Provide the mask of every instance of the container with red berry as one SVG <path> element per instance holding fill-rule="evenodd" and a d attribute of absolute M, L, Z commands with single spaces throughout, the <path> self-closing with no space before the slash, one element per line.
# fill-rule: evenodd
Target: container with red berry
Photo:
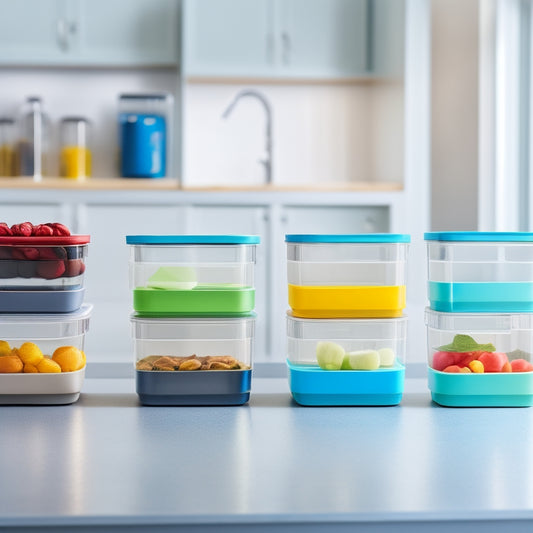
<path fill-rule="evenodd" d="M 36 225 L 26 222 L 9 226 L 1 221 L 0 226 L 0 313 L 66 313 L 75 311 L 81 307 L 84 297 L 84 276 L 88 245 L 91 238 L 87 235 L 71 235 L 70 231 L 65 225 L 58 223 L 49 223 Z"/>

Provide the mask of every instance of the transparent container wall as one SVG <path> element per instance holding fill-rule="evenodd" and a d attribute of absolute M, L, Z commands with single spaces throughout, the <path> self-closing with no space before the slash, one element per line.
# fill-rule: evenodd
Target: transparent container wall
<path fill-rule="evenodd" d="M 90 123 L 85 117 L 66 117 L 61 122 L 61 141 L 60 164 L 60 173 L 62 177 L 71 178 L 84 178 L 91 175 L 91 162 L 92 157 L 90 147 Z"/>
<path fill-rule="evenodd" d="M 191 284 L 191 288 L 196 285 L 211 284 L 230 284 L 245 287 L 254 287 L 254 271 L 256 256 L 256 245 L 131 245 L 130 258 L 130 288 L 146 287 L 150 285 L 152 276 L 168 276 Z"/>
<path fill-rule="evenodd" d="M 16 171 L 15 164 L 16 142 L 16 133 L 15 122 L 12 118 L 0 117 L 0 177 L 9 177 L 14 176 Z"/>
<path fill-rule="evenodd" d="M 442 313 L 426 310 L 426 318 L 428 346 L 428 365 L 433 368 L 433 361 L 436 352 L 445 351 L 454 351 L 447 349 L 441 350 L 439 349 L 453 343 L 455 336 L 459 334 L 471 336 L 477 344 L 493 344 L 496 352 L 506 353 L 510 362 L 514 359 L 523 359 L 533 362 L 533 315 L 523 314 L 464 314 Z"/>
<path fill-rule="evenodd" d="M 173 145 L 172 133 L 173 129 L 173 97 L 169 94 L 124 94 L 119 97 L 119 135 L 120 159 L 120 174 L 124 177 L 156 178 L 173 175 L 172 149 Z"/>
<path fill-rule="evenodd" d="M 19 290 L 56 289 L 68 289 L 81 288 L 84 282 L 85 262 L 88 250 L 88 245 L 62 246 L 14 246 L 0 245 L 0 290 L 15 288 Z"/>
<path fill-rule="evenodd" d="M 210 356 L 230 356 L 246 366 L 251 366 L 254 334 L 254 319 L 249 318 L 241 319 L 150 319 L 132 318 L 135 356 L 136 363 L 149 356 L 166 356 L 189 357 L 194 355 L 198 358 Z"/>
<path fill-rule="evenodd" d="M 25 342 L 32 342 L 38 345 L 42 352 L 47 355 L 51 355 L 55 349 L 61 346 L 75 346 L 83 351 L 85 335 L 89 328 L 89 322 L 92 306 L 84 305 L 80 311 L 66 315 L 48 315 L 6 314 L 0 315 L 0 339 L 8 342 L 12 348 L 17 348 Z"/>
<path fill-rule="evenodd" d="M 287 243 L 287 268 L 289 284 L 307 286 L 356 286 L 360 285 L 379 286 L 397 286 L 406 284 L 407 243 L 384 243 L 380 244 L 354 243 Z"/>
<path fill-rule="evenodd" d="M 300 319 L 287 316 L 288 358 L 291 363 L 306 365 L 317 365 L 316 352 L 317 344 L 322 341 L 338 343 L 347 352 L 366 350 L 379 350 L 385 348 L 392 349 L 397 361 L 404 364 L 406 355 L 407 318 L 392 318 L 383 320 L 367 319 L 354 319 L 350 320 L 334 319 L 321 320 L 317 319 Z"/>
<path fill-rule="evenodd" d="M 21 113 L 19 132 L 19 137 L 17 149 L 17 174 L 21 176 L 28 176 L 38 180 L 47 173 L 47 165 L 49 130 L 49 121 L 47 116 L 43 111 L 43 106 L 40 98 L 34 97 L 29 97 L 26 102 Z"/>
<path fill-rule="evenodd" d="M 533 282 L 533 243 L 476 243 L 471 242 L 451 243 L 428 241 L 428 281 L 443 282 Z"/>

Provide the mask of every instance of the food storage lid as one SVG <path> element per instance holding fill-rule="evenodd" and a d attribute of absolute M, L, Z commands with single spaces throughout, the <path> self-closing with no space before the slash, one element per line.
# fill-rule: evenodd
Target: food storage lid
<path fill-rule="evenodd" d="M 40 338 L 45 339 L 77 336 L 85 333 L 89 327 L 89 319 L 93 308 L 92 304 L 84 304 L 77 312 L 58 314 L 0 314 L 0 339 L 6 339 L 30 337 L 34 339 Z"/>
<path fill-rule="evenodd" d="M 370 233 L 368 234 L 289 234 L 285 236 L 285 242 L 302 243 L 410 243 L 410 236 L 406 234 L 378 233 Z"/>
<path fill-rule="evenodd" d="M 2 236 L 0 238 L 0 245 L 29 246 L 63 246 L 88 244 L 90 241 L 90 235 L 71 235 L 69 236 Z"/>
<path fill-rule="evenodd" d="M 259 244 L 260 240 L 260 236 L 248 235 L 130 235 L 126 237 L 126 244 L 140 245 L 153 244 L 153 245 L 170 244 L 220 244 L 224 245 L 243 244 Z"/>
<path fill-rule="evenodd" d="M 448 232 L 428 232 L 424 234 L 424 239 L 427 241 L 464 242 L 533 242 L 533 232 L 486 232 L 464 231 L 452 231 Z"/>
<path fill-rule="evenodd" d="M 430 328 L 455 332 L 455 331 L 468 332 L 489 332 L 516 330 L 533 330 L 533 313 L 454 313 L 434 311 L 428 307 L 425 310 L 425 323 Z"/>

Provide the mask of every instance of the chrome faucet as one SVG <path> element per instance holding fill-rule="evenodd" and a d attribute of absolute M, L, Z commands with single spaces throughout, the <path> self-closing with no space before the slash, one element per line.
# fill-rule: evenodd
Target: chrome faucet
<path fill-rule="evenodd" d="M 222 118 L 228 118 L 233 109 L 241 98 L 246 97 L 253 97 L 260 101 L 264 108 L 266 116 L 266 159 L 260 159 L 259 162 L 264 166 L 265 170 L 266 184 L 272 184 L 272 111 L 270 103 L 267 99 L 261 92 L 251 89 L 243 89 L 235 96 L 233 100 L 222 114 Z"/>

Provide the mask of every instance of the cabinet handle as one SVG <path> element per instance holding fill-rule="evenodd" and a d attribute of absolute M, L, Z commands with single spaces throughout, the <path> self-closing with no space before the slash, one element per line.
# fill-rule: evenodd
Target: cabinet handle
<path fill-rule="evenodd" d="M 287 31 L 283 31 L 281 35 L 282 43 L 282 53 L 283 63 L 286 65 L 290 64 L 291 46 L 291 41 L 289 33 Z"/>
<path fill-rule="evenodd" d="M 77 30 L 77 26 L 75 22 L 69 23 L 65 19 L 61 18 L 57 22 L 56 31 L 58 44 L 61 50 L 65 52 L 69 50 L 71 44 L 69 39 L 69 35 L 75 34 Z"/>

